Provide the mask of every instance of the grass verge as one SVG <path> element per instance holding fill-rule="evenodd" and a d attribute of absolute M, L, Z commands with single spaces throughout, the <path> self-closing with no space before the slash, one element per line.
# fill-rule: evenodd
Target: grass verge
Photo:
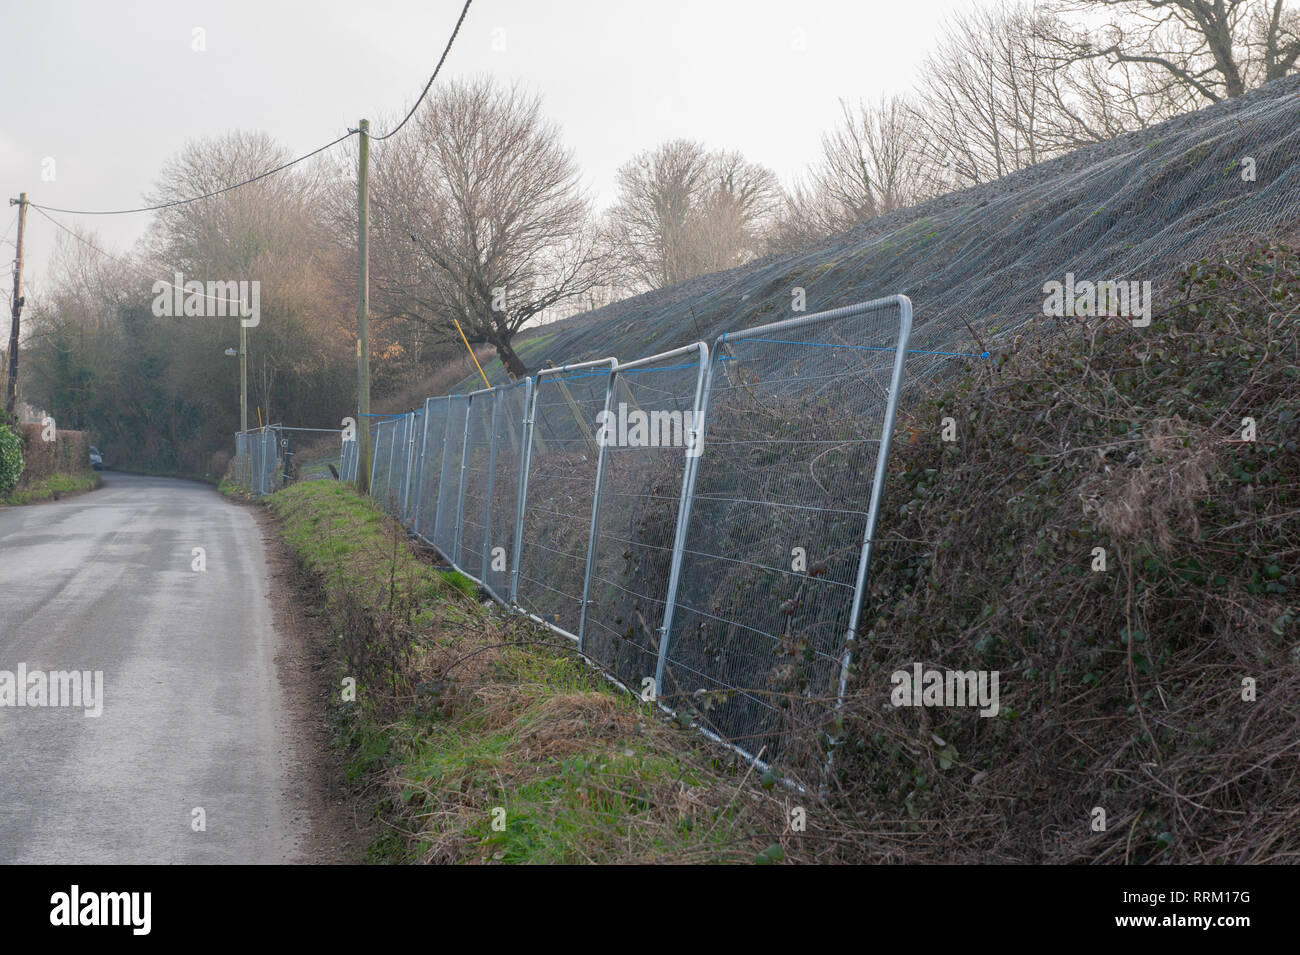
<path fill-rule="evenodd" d="M 82 493 L 96 489 L 103 483 L 96 473 L 71 475 L 62 473 L 55 473 L 29 486 L 20 489 L 16 488 L 5 494 L 0 494 L 0 506 L 11 505 L 23 505 L 58 499 L 67 495 Z"/>
<path fill-rule="evenodd" d="M 396 524 L 349 488 L 332 481 L 295 484 L 269 498 L 286 542 L 319 582 L 322 608 L 336 637 L 340 699 L 331 707 L 338 743 L 347 752 L 347 774 L 373 801 L 386 833 L 370 848 L 374 861 L 430 863 L 667 862 L 773 862 L 796 852 L 787 821 L 796 797 L 689 731 L 675 728 L 583 664 L 567 641 L 480 600 L 465 577 L 433 565 L 416 552 Z M 348 679 L 355 680 L 355 700 L 342 700 Z"/>

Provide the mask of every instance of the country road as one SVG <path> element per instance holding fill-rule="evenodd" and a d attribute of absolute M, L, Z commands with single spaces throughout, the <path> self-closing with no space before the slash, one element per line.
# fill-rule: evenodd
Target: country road
<path fill-rule="evenodd" d="M 103 489 L 59 502 L 0 510 L 0 702 L 7 670 L 11 688 L 22 666 L 28 674 L 27 702 L 32 703 L 31 674 L 73 670 L 91 673 L 74 707 L 0 705 L 0 863 L 265 863 L 297 861 L 309 820 L 290 798 L 295 751 L 275 662 L 277 646 L 262 535 L 250 510 L 227 502 L 207 486 L 183 481 L 108 473 Z M 86 716 L 94 696 L 94 671 L 102 671 L 101 715 Z M 203 548 L 207 569 L 195 570 L 194 548 Z M 194 831 L 195 810 L 202 808 L 207 831 Z"/>

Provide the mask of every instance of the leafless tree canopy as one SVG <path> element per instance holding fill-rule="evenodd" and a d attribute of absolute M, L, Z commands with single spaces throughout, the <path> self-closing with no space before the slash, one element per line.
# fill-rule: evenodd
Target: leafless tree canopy
<path fill-rule="evenodd" d="M 1233 97 L 1294 71 L 1300 58 L 1300 12 L 1283 0 L 1061 0 L 1052 37 L 1072 58 L 1140 68 L 1148 95 L 1172 99 L 1191 108 Z"/>
<path fill-rule="evenodd" d="M 855 106 L 841 99 L 841 124 L 822 138 L 820 160 L 813 166 L 806 181 L 796 182 L 782 195 L 779 211 L 767 235 L 767 250 L 773 252 L 796 249 L 823 237 L 845 231 L 865 220 L 928 199 L 949 189 L 944 170 L 929 157 L 924 142 L 924 128 L 913 105 L 901 96 L 882 97 L 874 104 L 859 101 Z"/>
<path fill-rule="evenodd" d="M 600 278 L 601 259 L 589 203 L 580 190 L 577 165 L 562 143 L 558 128 L 542 118 L 540 99 L 516 86 L 504 88 L 486 80 L 450 83 L 440 88 L 422 109 L 408 133 L 378 146 L 372 168 L 373 291 L 382 307 L 405 312 L 435 326 L 444 336 L 455 336 L 453 318 L 461 323 L 470 342 L 492 344 L 512 376 L 527 371 L 509 343 L 525 322 L 557 304 L 583 296 Z"/>
<path fill-rule="evenodd" d="M 608 214 L 611 236 L 619 252 L 621 266 L 634 286 L 657 288 L 678 283 L 694 276 L 738 265 L 757 252 L 761 231 L 779 199 L 779 186 L 774 173 L 734 152 L 710 152 L 700 143 L 677 139 L 638 155 L 618 171 L 619 200 Z"/>

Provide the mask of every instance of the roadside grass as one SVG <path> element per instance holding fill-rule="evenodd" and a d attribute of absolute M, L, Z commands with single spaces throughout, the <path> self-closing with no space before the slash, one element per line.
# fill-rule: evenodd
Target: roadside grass
<path fill-rule="evenodd" d="M 269 498 L 288 544 L 320 583 L 325 613 L 335 636 L 339 679 L 356 679 L 356 702 L 335 701 L 330 716 L 346 756 L 345 775 L 373 804 L 386 832 L 370 847 L 373 861 L 397 863 L 768 862 L 797 853 L 786 820 L 794 794 L 772 785 L 728 752 L 668 722 L 581 662 L 568 641 L 482 600 L 471 580 L 422 559 L 396 523 L 348 487 L 334 482 L 303 482 Z"/>
<path fill-rule="evenodd" d="M 96 489 L 103 483 L 97 473 L 72 475 L 61 473 L 55 473 L 28 487 L 13 490 L 0 496 L 0 506 L 9 505 L 13 506 L 30 504 L 59 498 L 65 495 L 86 492 Z"/>

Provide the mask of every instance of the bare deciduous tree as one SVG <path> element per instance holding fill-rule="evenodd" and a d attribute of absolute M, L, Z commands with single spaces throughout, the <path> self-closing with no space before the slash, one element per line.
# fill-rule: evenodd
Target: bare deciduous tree
<path fill-rule="evenodd" d="M 1111 65 L 1142 67 L 1148 94 L 1179 100 L 1191 100 L 1186 109 L 1238 96 L 1252 88 L 1294 72 L 1300 59 L 1300 12 L 1283 0 L 1060 0 L 1053 39 L 1076 60 L 1101 60 Z"/>
<path fill-rule="evenodd" d="M 540 98 L 513 86 L 504 89 L 486 79 L 442 85 L 403 135 L 377 145 L 372 180 L 372 282 L 379 307 L 417 317 L 449 341 L 457 336 L 451 320 L 460 321 L 471 344 L 490 343 L 512 377 L 527 374 L 510 343 L 524 323 L 553 307 L 582 297 L 601 280 L 603 263 L 589 203 L 579 187 L 578 169 L 556 126 L 542 118 Z"/>
<path fill-rule="evenodd" d="M 845 228 L 871 217 L 885 214 L 934 195 L 934 171 L 928 168 L 922 145 L 922 132 L 914 111 L 901 96 L 883 97 L 874 106 L 861 101 L 855 108 L 841 100 L 842 121 L 837 129 L 822 138 L 822 160 L 813 173 L 814 188 L 831 204 L 838 226 Z"/>
<path fill-rule="evenodd" d="M 767 168 L 749 161 L 737 152 L 708 152 L 701 144 L 677 139 L 638 155 L 618 171 L 619 201 L 608 211 L 609 228 L 623 268 L 631 284 L 651 288 L 665 287 L 699 275 L 741 264 L 758 251 L 762 229 L 775 210 L 780 194 L 776 176 Z"/>
<path fill-rule="evenodd" d="M 1079 55 L 1081 40 L 1071 39 L 1079 28 L 1066 20 L 1067 8 L 1035 8 L 1023 3 L 1007 3 L 954 17 L 937 49 L 927 58 L 918 99 L 917 117 L 934 162 L 946 169 L 957 183 L 972 184 L 996 179 L 1074 148 L 1159 122 L 1191 107 L 1188 97 L 1161 84 L 1149 64 L 1136 61 L 1108 62 L 1103 57 Z"/>

